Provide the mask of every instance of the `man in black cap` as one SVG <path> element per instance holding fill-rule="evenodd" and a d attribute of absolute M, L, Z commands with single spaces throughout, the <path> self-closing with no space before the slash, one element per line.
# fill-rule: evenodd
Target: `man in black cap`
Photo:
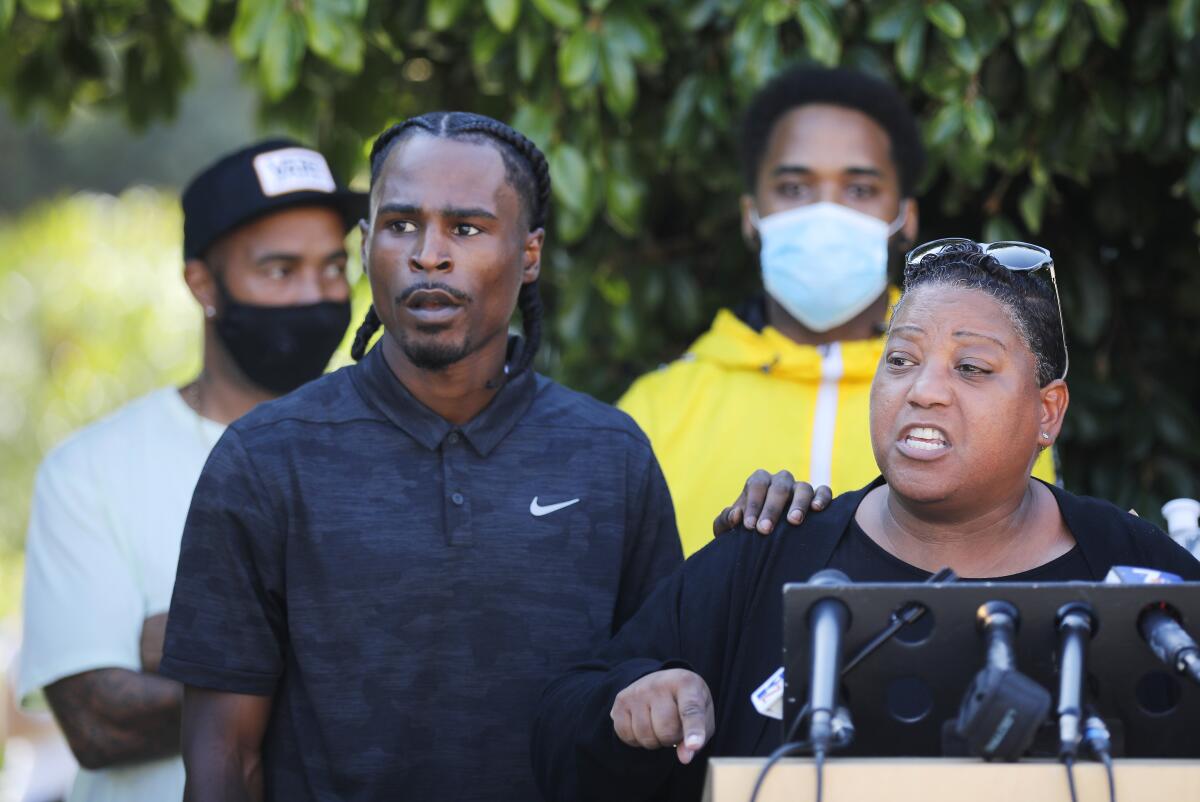
<path fill-rule="evenodd" d="M 204 313 L 203 368 L 184 388 L 163 387 L 79 432 L 48 455 L 38 474 L 27 545 L 24 645 L 19 674 L 22 699 L 43 690 L 82 768 L 70 800 L 180 800 L 185 777 L 179 755 L 182 686 L 157 674 L 183 525 L 198 475 L 224 427 L 262 401 L 282 395 L 319 376 L 344 335 L 351 316 L 344 235 L 367 211 L 366 196 L 340 188 L 321 154 L 286 140 L 271 140 L 228 155 L 197 176 L 183 193 L 185 280 Z"/>

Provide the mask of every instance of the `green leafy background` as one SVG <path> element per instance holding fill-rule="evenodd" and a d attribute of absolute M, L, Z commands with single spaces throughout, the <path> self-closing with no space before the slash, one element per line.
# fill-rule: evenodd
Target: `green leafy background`
<path fill-rule="evenodd" d="M 542 287 L 552 319 L 539 368 L 570 385 L 612 401 L 637 374 L 678 355 L 720 306 L 738 302 L 757 288 L 756 267 L 737 230 L 736 113 L 769 75 L 798 60 L 849 65 L 893 79 L 919 114 L 933 161 L 923 186 L 922 234 L 1031 239 L 1055 252 L 1072 350 L 1072 407 L 1062 444 L 1066 485 L 1154 516 L 1163 499 L 1197 493 L 1200 459 L 1197 368 L 1200 351 L 1200 281 L 1197 211 L 1200 206 L 1200 42 L 1197 38 L 1198 0 L 656 0 L 159 0 L 0 0 L 0 84 L 14 113 L 65 121 L 78 108 L 118 109 L 134 130 L 175 114 L 193 79 L 189 45 L 200 39 L 229 45 L 261 100 L 261 123 L 316 141 L 345 173 L 362 172 L 366 142 L 392 120 L 436 108 L 468 108 L 511 121 L 549 154 L 556 193 Z M 98 246 L 115 234 L 87 210 L 110 203 L 91 197 L 39 212 L 1 236 L 9 254 L 20 231 L 73 229 L 79 248 L 55 276 L 2 267 L 5 361 L 37 365 L 31 379 L 0 393 L 0 429 L 14 404 L 26 410 L 19 436 L 34 439 L 5 457 L 5 542 L 15 550 L 23 532 L 29 471 L 41 449 L 81 420 L 194 365 L 194 316 L 185 297 L 169 316 L 157 299 L 180 294 L 176 261 L 153 285 L 106 287 L 106 268 L 127 258 Z M 116 311 L 96 330 L 90 303 L 65 304 L 82 285 Z M 130 372 L 125 359 L 132 349 L 152 349 L 145 373 Z M 80 340 L 68 348 L 57 340 L 65 326 Z M 152 248 L 135 235 L 120 248 Z M 177 241 L 162 251 L 177 260 Z"/>

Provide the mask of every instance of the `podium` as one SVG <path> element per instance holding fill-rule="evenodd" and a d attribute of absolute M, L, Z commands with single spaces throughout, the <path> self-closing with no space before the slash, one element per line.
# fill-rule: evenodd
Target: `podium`
<path fill-rule="evenodd" d="M 940 758 L 831 758 L 825 761 L 823 802 L 1066 802 L 1070 799 L 1065 766 L 1051 760 L 1032 760 L 1015 763 L 987 763 L 974 759 Z M 1118 759 L 1113 762 L 1117 802 L 1200 802 L 1200 759 Z M 765 758 L 712 758 L 708 766 L 703 802 L 747 802 Z M 812 802 L 815 797 L 815 766 L 811 758 L 785 758 L 772 768 L 758 798 L 760 802 Z M 1079 802 L 1108 800 L 1108 784 L 1102 764 L 1094 762 L 1079 762 L 1073 768 Z"/>

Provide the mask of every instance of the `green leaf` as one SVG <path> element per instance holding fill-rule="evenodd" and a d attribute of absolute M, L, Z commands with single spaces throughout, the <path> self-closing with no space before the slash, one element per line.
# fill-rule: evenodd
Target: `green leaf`
<path fill-rule="evenodd" d="M 701 0 L 688 7 L 684 6 L 685 10 L 682 21 L 685 28 L 690 31 L 697 31 L 706 26 L 713 17 L 720 9 L 720 0 Z"/>
<path fill-rule="evenodd" d="M 565 87 L 570 88 L 581 86 L 593 78 L 599 62 L 599 44 L 597 34 L 585 27 L 581 27 L 572 32 L 558 53 L 558 66 L 560 83 Z"/>
<path fill-rule="evenodd" d="M 985 148 L 992 142 L 995 131 L 995 119 L 990 103 L 983 96 L 977 96 L 974 101 L 966 106 L 965 115 L 965 124 L 972 141 L 981 148 Z"/>
<path fill-rule="evenodd" d="M 1014 240 L 1020 240 L 1022 235 L 1019 229 L 1007 218 L 1003 216 L 996 216 L 988 220 L 983 229 L 983 237 L 986 242 L 998 242 Z"/>
<path fill-rule="evenodd" d="M 971 76 L 950 62 L 940 61 L 921 72 L 920 87 L 927 94 L 945 103 L 949 103 L 960 99 L 967 94 Z"/>
<path fill-rule="evenodd" d="M 667 107 L 663 132 L 663 143 L 667 150 L 672 151 L 679 147 L 687 137 L 695 117 L 695 107 L 702 87 L 700 76 L 694 73 L 683 80 L 677 88 Z"/>
<path fill-rule="evenodd" d="M 343 37 L 342 46 L 332 53 L 326 60 L 341 71 L 351 74 L 357 74 L 362 71 L 365 51 L 365 42 L 359 28 L 352 26 L 347 26 L 343 31 Z"/>
<path fill-rule="evenodd" d="M 924 18 L 918 17 L 913 19 L 897 41 L 895 49 L 895 60 L 899 73 L 905 80 L 910 81 L 914 80 L 920 69 L 924 54 L 927 25 Z"/>
<path fill-rule="evenodd" d="M 15 12 L 16 0 L 0 0 L 0 33 L 7 31 L 11 24 Z"/>
<path fill-rule="evenodd" d="M 1009 8 L 1012 19 L 1017 28 L 1024 28 L 1030 24 L 1040 7 L 1041 0 L 1015 0 L 1006 4 Z"/>
<path fill-rule="evenodd" d="M 1035 16 L 1033 22 L 1033 34 L 1041 39 L 1052 39 L 1058 36 L 1068 20 L 1070 11 L 1070 0 L 1043 0 L 1042 5 Z"/>
<path fill-rule="evenodd" d="M 1100 2 L 1089 2 L 1088 5 L 1097 31 L 1104 42 L 1113 48 L 1117 48 L 1120 44 L 1127 21 L 1127 15 L 1120 0 L 1104 0 Z"/>
<path fill-rule="evenodd" d="M 728 115 L 728 106 L 723 91 L 726 83 L 713 74 L 707 74 L 701 81 L 701 88 L 697 98 L 697 107 L 704 116 L 715 125 L 719 125 Z"/>
<path fill-rule="evenodd" d="M 544 18 L 560 29 L 566 29 L 573 28 L 579 25 L 582 19 L 582 13 L 579 8 L 577 0 L 530 0 Z"/>
<path fill-rule="evenodd" d="M 763 21 L 767 24 L 773 27 L 779 25 L 791 17 L 793 10 L 793 3 L 788 0 L 765 0 L 761 13 Z"/>
<path fill-rule="evenodd" d="M 533 79 L 548 42 L 548 37 L 542 35 L 531 26 L 526 25 L 518 29 L 516 34 L 517 54 L 517 68 L 518 76 L 523 83 L 530 83 Z"/>
<path fill-rule="evenodd" d="M 1185 181 L 1189 198 L 1194 209 L 1200 212 L 1200 157 L 1194 158 L 1188 170 Z"/>
<path fill-rule="evenodd" d="M 922 17 L 921 5 L 904 0 L 892 0 L 892 2 L 879 2 L 868 4 L 869 21 L 866 35 L 869 40 L 878 43 L 894 42 L 898 40 L 906 28 L 916 19 Z"/>
<path fill-rule="evenodd" d="M 553 193 L 558 202 L 568 209 L 578 212 L 582 212 L 588 209 L 592 177 L 590 168 L 581 152 L 570 143 L 562 143 L 552 149 L 548 160 L 551 172 Z"/>
<path fill-rule="evenodd" d="M 591 223 L 592 214 L 588 209 L 578 210 L 562 205 L 556 210 L 555 223 L 555 237 L 568 245 L 579 241 L 587 234 Z"/>
<path fill-rule="evenodd" d="M 983 44 L 970 35 L 956 39 L 952 39 L 946 42 L 946 49 L 953 62 L 971 75 L 979 71 L 983 61 L 984 55 Z"/>
<path fill-rule="evenodd" d="M 512 119 L 511 126 L 521 132 L 541 149 L 546 152 L 553 137 L 555 126 L 555 116 L 552 108 L 546 104 L 523 102 L 518 102 L 517 110 Z"/>
<path fill-rule="evenodd" d="M 1040 62 L 1050 53 L 1054 46 L 1054 40 L 1042 38 L 1028 30 L 1022 30 L 1016 36 L 1016 51 L 1021 64 L 1027 68 L 1035 66 Z"/>
<path fill-rule="evenodd" d="M 343 41 L 344 21 L 339 17 L 328 12 L 322 4 L 314 4 L 305 16 L 307 39 L 308 47 L 319 56 L 328 60 L 332 58 L 342 46 Z"/>
<path fill-rule="evenodd" d="M 1047 191 L 1043 186 L 1031 185 L 1022 194 L 1019 200 L 1018 205 L 1023 222 L 1029 231 L 1035 234 L 1040 232 Z"/>
<path fill-rule="evenodd" d="M 1135 80 L 1148 83 L 1159 77 L 1171 48 L 1169 24 L 1165 14 L 1160 12 L 1148 14 L 1134 36 L 1132 59 Z"/>
<path fill-rule="evenodd" d="M 1056 67 L 1048 63 L 1043 64 L 1029 70 L 1026 79 L 1029 83 L 1029 88 L 1027 92 L 1027 102 L 1035 110 L 1044 115 L 1051 115 L 1059 106 L 1059 92 L 1061 85 L 1061 77 Z"/>
<path fill-rule="evenodd" d="M 965 37 L 984 58 L 1002 43 L 1010 39 L 1012 28 L 1008 18 L 998 6 L 993 4 L 982 6 L 971 4 L 962 9 L 967 24 Z"/>
<path fill-rule="evenodd" d="M 1082 13 L 1078 13 L 1073 16 L 1065 34 L 1060 40 L 1058 54 L 1058 64 L 1064 71 L 1073 72 L 1081 66 L 1092 43 L 1094 37 L 1092 28 L 1086 17 Z"/>
<path fill-rule="evenodd" d="M 1074 290 L 1073 296 L 1078 300 L 1073 306 L 1069 318 L 1068 328 L 1079 340 L 1092 346 L 1105 334 L 1109 324 L 1111 313 L 1111 297 L 1107 281 L 1100 271 L 1095 269 L 1089 260 L 1080 260 L 1072 264 L 1071 269 L 1078 279 L 1071 284 Z M 1064 318 L 1068 317 L 1064 311 Z"/>
<path fill-rule="evenodd" d="M 731 56 L 730 73 L 735 83 L 750 87 L 759 85 L 769 77 L 777 67 L 777 59 L 779 54 L 778 29 L 767 25 L 763 22 L 760 15 L 746 13 L 738 18 L 730 45 Z"/>
<path fill-rule="evenodd" d="M 233 52 L 239 59 L 249 60 L 258 55 L 267 33 L 273 26 L 283 7 L 283 0 L 240 0 L 230 32 L 230 41 Z"/>
<path fill-rule="evenodd" d="M 800 0 L 797 12 L 797 17 L 804 32 L 808 51 L 815 60 L 828 66 L 835 66 L 840 58 L 841 46 L 836 25 L 831 12 L 825 4 L 819 0 Z"/>
<path fill-rule="evenodd" d="M 604 41 L 605 47 L 621 47 L 634 61 L 653 63 L 661 62 L 666 56 L 659 32 L 651 19 L 639 11 L 628 12 L 617 9 L 604 17 L 600 33 Z"/>
<path fill-rule="evenodd" d="M 1186 135 L 1187 142 L 1189 147 L 1194 150 L 1200 150 L 1200 113 L 1193 116 L 1187 128 Z"/>
<path fill-rule="evenodd" d="M 521 6 L 520 0 L 485 0 L 484 4 L 488 15 L 495 27 L 501 32 L 508 33 L 513 30 L 519 17 Z"/>
<path fill-rule="evenodd" d="M 1169 0 L 1169 14 L 1172 30 L 1177 38 L 1183 41 L 1190 40 L 1196 36 L 1197 26 L 1197 14 L 1200 4 L 1197 0 Z"/>
<path fill-rule="evenodd" d="M 670 272 L 669 278 L 672 294 L 672 303 L 668 305 L 668 314 L 674 323 L 686 329 L 692 329 L 700 322 L 703 311 L 703 306 L 701 292 L 696 279 L 690 271 L 684 269 L 676 268 Z"/>
<path fill-rule="evenodd" d="M 1133 142 L 1144 148 L 1152 147 L 1162 129 L 1164 113 L 1164 102 L 1161 93 L 1152 87 L 1144 87 L 1128 101 L 1126 119 L 1127 130 Z"/>
<path fill-rule="evenodd" d="M 179 16 L 187 22 L 197 26 L 202 24 L 206 18 L 209 6 L 209 0 L 171 0 L 171 5 Z"/>
<path fill-rule="evenodd" d="M 616 170 L 610 170 L 606 176 L 605 189 L 605 200 L 608 220 L 618 232 L 627 237 L 632 237 L 639 231 L 641 224 L 641 211 L 644 189 L 637 180 Z"/>
<path fill-rule="evenodd" d="M 471 59 L 476 68 L 482 70 L 487 68 L 495 58 L 499 50 L 507 41 L 506 37 L 494 27 L 485 25 L 479 25 L 475 29 L 471 39 Z"/>
<path fill-rule="evenodd" d="M 626 117 L 636 104 L 637 94 L 637 77 L 635 68 L 628 54 L 622 47 L 605 47 L 601 64 L 601 79 L 603 84 L 605 105 L 618 117 Z"/>
<path fill-rule="evenodd" d="M 964 122 L 964 107 L 957 103 L 951 103 L 942 107 L 929 122 L 927 130 L 927 138 L 931 146 L 940 146 L 945 144 L 956 136 L 962 129 Z"/>
<path fill-rule="evenodd" d="M 265 93 L 269 99 L 276 100 L 286 94 L 295 86 L 298 79 L 299 66 L 304 54 L 306 34 L 304 21 L 296 14 L 285 11 L 266 32 L 262 47 L 259 64 L 259 74 Z"/>
<path fill-rule="evenodd" d="M 305 17 L 308 48 L 314 53 L 343 72 L 356 74 L 362 71 L 365 44 L 359 27 L 351 23 L 348 18 L 338 15 L 323 5 L 313 5 Z"/>
<path fill-rule="evenodd" d="M 429 0 L 427 8 L 427 21 L 431 29 L 435 31 L 444 31 L 449 29 L 459 18 L 463 12 L 468 6 L 469 0 Z"/>
<path fill-rule="evenodd" d="M 20 4 L 27 14 L 37 19 L 45 21 L 56 21 L 61 18 L 62 14 L 61 0 L 20 0 Z"/>
<path fill-rule="evenodd" d="M 927 19 L 947 36 L 954 39 L 962 37 L 966 31 L 966 22 L 964 16 L 955 5 L 947 0 L 941 0 L 925 6 L 925 15 Z"/>
<path fill-rule="evenodd" d="M 1093 91 L 1091 101 L 1096 118 L 1107 134 L 1116 134 L 1123 129 L 1124 122 L 1123 111 L 1124 99 L 1119 88 L 1111 82 L 1102 82 Z"/>

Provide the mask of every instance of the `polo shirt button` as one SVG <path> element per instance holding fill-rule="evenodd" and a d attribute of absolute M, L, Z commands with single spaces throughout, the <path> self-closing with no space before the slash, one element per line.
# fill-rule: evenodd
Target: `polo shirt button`
<path fill-rule="evenodd" d="M 451 495 L 451 500 L 455 505 L 460 506 L 464 503 L 464 496 L 460 493 L 456 492 Z"/>
<path fill-rule="evenodd" d="M 456 432 L 451 432 L 447 438 L 448 443 L 452 445 L 459 443 L 460 438 L 459 434 Z"/>

